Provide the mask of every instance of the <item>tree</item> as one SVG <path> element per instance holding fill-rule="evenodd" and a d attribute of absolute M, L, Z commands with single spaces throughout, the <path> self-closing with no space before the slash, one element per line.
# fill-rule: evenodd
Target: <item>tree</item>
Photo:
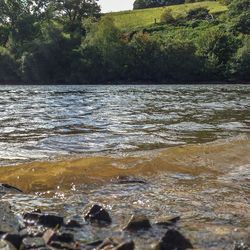
<path fill-rule="evenodd" d="M 33 40 L 35 36 L 39 33 L 39 28 L 36 24 L 40 21 L 44 19 L 46 15 L 46 9 L 48 2 L 47 0 L 31 0 L 33 1 L 27 0 L 0 0 L 0 25 L 5 27 L 5 38 L 7 41 L 6 43 L 13 45 L 10 49 L 13 49 L 15 53 L 19 53 L 25 43 Z"/>
<path fill-rule="evenodd" d="M 232 71 L 232 75 L 238 79 L 249 81 L 250 79 L 250 74 L 249 76 L 250 68 L 250 38 L 248 37 L 246 37 L 242 47 L 239 48 L 233 59 L 233 61 L 231 65 Z"/>
<path fill-rule="evenodd" d="M 25 1 L 15 0 L 0 0 L 0 23 L 2 24 L 9 25 L 13 27 L 17 26 L 20 20 L 28 16 L 31 16 L 37 19 L 43 17 L 47 6 L 48 6 L 48 0 L 34 0 L 30 1 L 30 0 Z"/>
<path fill-rule="evenodd" d="M 100 7 L 97 3 L 96 0 L 51 0 L 51 4 L 57 17 L 65 17 L 67 18 L 69 22 L 73 23 L 77 22 L 81 22 L 86 17 L 98 15 L 100 12 Z"/>
<path fill-rule="evenodd" d="M 160 68 L 161 62 L 161 48 L 160 43 L 156 40 L 151 38 L 148 34 L 139 33 L 134 36 L 129 45 L 129 59 L 127 65 L 127 69 L 128 75 L 131 79 L 136 80 L 141 80 L 152 81 L 161 79 L 161 72 Z"/>
<path fill-rule="evenodd" d="M 20 79 L 19 76 L 18 66 L 14 58 L 6 48 L 0 47 L 0 83 L 5 83 L 3 84 L 15 82 L 19 80 Z"/>
<path fill-rule="evenodd" d="M 124 45 L 121 39 L 121 34 L 120 30 L 116 27 L 112 18 L 108 16 L 104 16 L 98 23 L 94 23 L 89 33 L 83 46 L 83 50 L 84 54 L 89 53 L 93 59 L 93 63 L 96 65 L 97 61 L 101 62 L 101 67 L 99 64 L 99 70 L 97 70 L 99 74 L 99 80 L 105 80 L 120 79 L 122 74 L 122 70 L 124 63 Z M 93 69 L 97 67 L 92 65 Z M 96 56 L 98 59 L 96 60 Z M 92 69 L 89 70 L 92 71 Z"/>
<path fill-rule="evenodd" d="M 232 26 L 233 30 L 246 34 L 250 35 L 250 0 L 233 0 L 229 6 L 228 16 Z"/>
<path fill-rule="evenodd" d="M 70 78 L 71 73 L 71 69 L 70 65 L 72 60 L 72 52 L 73 48 L 71 39 L 66 35 L 62 32 L 62 28 L 60 26 L 50 23 L 45 26 L 44 24 L 41 37 L 37 39 L 30 43 L 28 50 L 23 53 L 20 60 L 21 64 L 21 69 L 24 82 L 47 83 L 66 83 Z"/>
<path fill-rule="evenodd" d="M 208 30 L 201 34 L 197 41 L 197 47 L 198 49 L 197 54 L 204 58 L 206 63 L 205 69 L 210 75 L 216 78 L 223 78 L 227 77 L 228 69 L 228 63 L 231 59 L 235 53 L 239 45 L 240 41 L 230 33 L 227 32 L 225 27 L 216 27 Z"/>

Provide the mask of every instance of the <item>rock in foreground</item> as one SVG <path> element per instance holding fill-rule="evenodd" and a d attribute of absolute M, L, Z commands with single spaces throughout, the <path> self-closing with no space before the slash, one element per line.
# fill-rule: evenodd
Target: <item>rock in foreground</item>
<path fill-rule="evenodd" d="M 94 205 L 90 210 L 85 216 L 85 220 L 87 221 L 100 223 L 103 224 L 111 224 L 112 222 L 112 220 L 108 212 L 102 207 L 98 205 Z"/>

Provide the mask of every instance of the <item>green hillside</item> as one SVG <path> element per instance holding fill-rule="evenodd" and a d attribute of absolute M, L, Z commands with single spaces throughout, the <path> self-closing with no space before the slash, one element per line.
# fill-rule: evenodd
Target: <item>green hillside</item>
<path fill-rule="evenodd" d="M 157 22 L 160 22 L 160 17 L 163 11 L 168 8 L 172 10 L 175 16 L 180 15 L 184 15 L 188 10 L 199 7 L 205 7 L 209 9 L 211 14 L 223 12 L 227 10 L 227 7 L 222 5 L 218 2 L 212 1 L 214 2 L 208 1 L 204 2 L 200 2 L 187 4 L 176 5 L 164 7 L 148 9 L 128 11 L 126 11 L 110 13 L 107 15 L 111 15 L 114 19 L 116 26 L 121 29 L 132 29 L 140 27 L 144 27 L 155 23 L 155 18 Z"/>

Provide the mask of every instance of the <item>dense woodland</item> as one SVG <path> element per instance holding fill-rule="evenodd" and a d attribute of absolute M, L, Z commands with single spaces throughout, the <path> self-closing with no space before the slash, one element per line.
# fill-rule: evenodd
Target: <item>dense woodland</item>
<path fill-rule="evenodd" d="M 238 81 L 250 82 L 250 0 L 234 0 L 224 3 L 228 5 L 228 11 L 214 16 L 205 8 L 192 9 L 183 15 L 175 16 L 169 8 L 164 11 L 160 21 L 151 25 L 134 29 L 118 30 L 111 15 L 100 15 L 100 8 L 95 0 L 35 0 L 31 1 L 9 0 L 0 0 L 0 83 L 8 84 L 15 83 L 45 84 L 66 83 L 74 84 L 101 83 L 130 83 L 135 82 L 178 83 L 224 81 Z"/>

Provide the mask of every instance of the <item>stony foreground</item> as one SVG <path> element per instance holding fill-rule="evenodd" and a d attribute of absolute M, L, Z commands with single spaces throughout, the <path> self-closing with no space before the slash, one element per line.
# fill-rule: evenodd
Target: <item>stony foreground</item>
<path fill-rule="evenodd" d="M 144 237 L 145 232 L 152 231 L 151 235 L 155 238 L 155 233 L 164 232 L 161 236 L 157 235 L 160 240 L 155 240 L 155 243 L 143 249 L 160 250 L 182 250 L 194 248 L 192 242 L 183 235 L 176 227 L 181 217 L 170 218 L 166 221 L 162 221 L 152 224 L 146 216 L 142 214 L 133 215 L 125 225 L 121 225 L 121 232 L 109 232 L 110 237 L 97 239 L 94 241 L 89 240 L 87 236 L 82 235 L 82 237 L 76 236 L 79 230 L 90 230 L 88 226 L 102 230 L 109 230 L 109 227 L 112 223 L 112 218 L 107 210 L 100 205 L 94 204 L 88 209 L 84 215 L 85 224 L 80 223 L 75 219 L 68 220 L 57 214 L 50 214 L 44 213 L 39 209 L 25 213 L 19 217 L 12 212 L 10 205 L 6 202 L 0 201 L 0 248 L 5 250 L 28 249 L 38 249 L 42 250 L 51 249 L 78 249 L 126 250 L 141 249 L 141 247 L 136 245 L 133 237 Z M 4 184 L 0 184 L 0 194 L 15 192 L 23 192 L 14 187 Z M 234 250 L 250 250 L 249 244 L 244 242 L 235 242 Z M 153 227 L 160 230 L 153 230 Z"/>

